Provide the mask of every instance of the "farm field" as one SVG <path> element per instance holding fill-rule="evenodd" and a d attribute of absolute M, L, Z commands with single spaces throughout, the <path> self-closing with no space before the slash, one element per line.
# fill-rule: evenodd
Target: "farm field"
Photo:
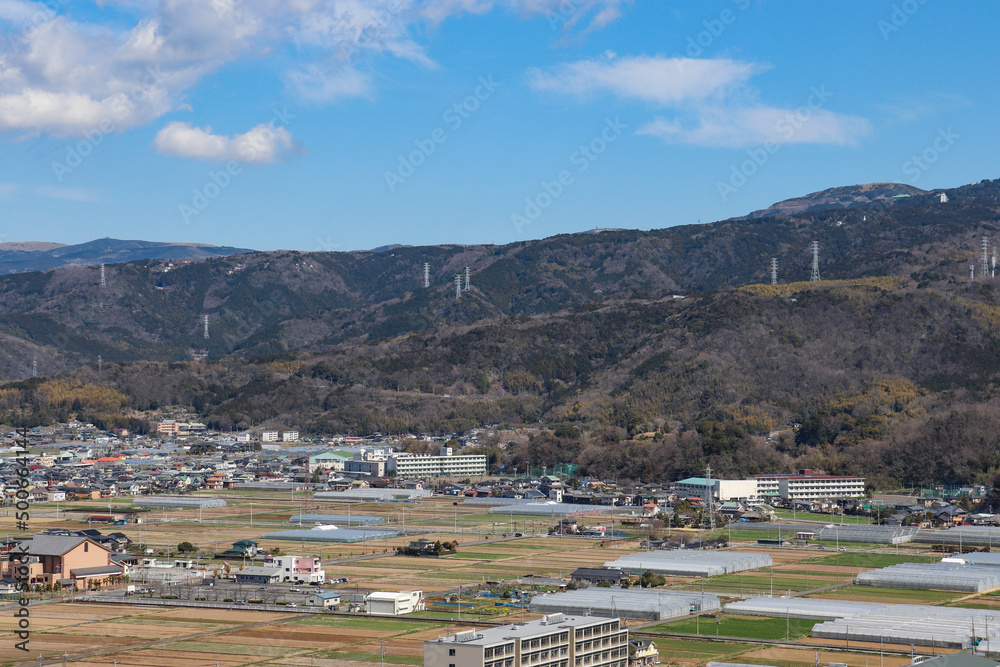
<path fill-rule="evenodd" d="M 322 557 L 328 577 L 348 577 L 344 591 L 421 589 L 430 596 L 463 588 L 463 605 L 475 603 L 475 611 L 462 607 L 462 621 L 523 616 L 518 607 L 494 607 L 497 598 L 475 598 L 470 590 L 489 581 L 505 581 L 525 590 L 539 589 L 522 576 L 566 578 L 577 567 L 597 567 L 640 549 L 640 535 L 617 540 L 544 536 L 553 521 L 534 517 L 527 520 L 486 513 L 482 506 L 462 507 L 448 498 L 425 499 L 418 503 L 367 503 L 315 502 L 298 494 L 257 491 L 219 494 L 229 506 L 202 510 L 157 510 L 141 513 L 144 523 L 112 528 L 94 525 L 104 532 L 121 531 L 162 559 L 176 558 L 176 544 L 189 540 L 200 550 L 200 560 L 221 569 L 223 561 L 210 558 L 239 539 L 253 539 L 264 549 Z M 54 662 L 67 653 L 67 665 L 126 665 L 164 667 L 243 666 L 334 667 L 380 665 L 384 646 L 386 665 L 422 664 L 423 641 L 461 628 L 456 610 L 432 604 L 425 613 L 403 619 L 307 615 L 289 612 L 53 602 L 32 608 L 31 662 L 40 654 Z M 859 587 L 848 583 L 857 572 L 907 561 L 927 562 L 939 559 L 910 546 L 897 555 L 896 549 L 863 544 L 864 551 L 825 552 L 812 548 L 764 548 L 755 543 L 768 533 L 744 531 L 753 535 L 739 550 L 770 553 L 774 568 L 706 579 L 667 577 L 667 588 L 715 592 L 727 600 L 766 593 L 793 594 L 830 587 L 814 597 L 865 601 L 1000 606 L 1000 597 Z M 354 544 L 262 540 L 261 533 L 295 528 L 288 518 L 299 512 L 380 516 L 385 522 L 372 528 L 405 531 L 396 537 Z M 740 661 L 782 665 L 813 665 L 815 657 L 810 649 L 779 654 L 749 644 L 666 638 L 657 642 L 663 662 L 690 665 L 739 657 Z M 722 615 L 718 627 L 712 617 L 657 625 L 665 631 L 776 640 L 785 640 L 786 620 Z M 68 512 L 71 503 L 60 505 L 33 505 L 31 533 L 50 528 L 83 529 L 87 512 Z M 395 556 L 395 548 L 417 538 L 459 542 L 457 554 L 436 559 Z M 14 617 L 0 618 L 0 665 L 26 664 L 25 655 L 13 649 Z M 810 622 L 791 619 L 787 624 L 789 640 L 809 643 Z M 597 515 L 579 518 L 581 525 L 609 525 L 610 517 Z M 16 535 L 12 517 L 0 517 L 0 530 Z M 830 660 L 861 666 L 848 654 L 832 654 Z M 111 512 L 125 512 L 131 504 L 120 499 L 113 502 Z M 109 512 L 93 502 L 85 504 L 90 513 Z M 888 667 L 903 663 L 886 657 Z M 511 538 L 516 529 L 527 537 Z"/>

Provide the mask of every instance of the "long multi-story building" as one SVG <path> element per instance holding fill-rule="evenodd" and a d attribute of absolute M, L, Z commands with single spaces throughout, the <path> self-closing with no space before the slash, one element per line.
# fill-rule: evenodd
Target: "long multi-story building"
<path fill-rule="evenodd" d="M 714 499 L 720 502 L 735 500 L 751 501 L 756 500 L 758 493 L 758 486 L 756 480 L 732 480 L 714 479 L 710 480 L 700 477 L 693 477 L 678 481 L 674 485 L 674 491 L 679 497 L 686 498 L 695 497 L 706 498 L 711 485 Z"/>
<path fill-rule="evenodd" d="M 864 493 L 864 477 L 817 474 L 809 468 L 793 474 L 779 474 L 757 475 L 752 478 L 756 480 L 758 487 L 758 494 L 763 498 L 775 496 L 790 500 L 820 500 L 863 497 Z"/>
<path fill-rule="evenodd" d="M 441 448 L 439 456 L 427 455 L 412 455 L 404 453 L 395 453 L 390 456 L 388 470 L 395 471 L 396 478 L 449 477 L 464 477 L 485 476 L 488 472 L 488 461 L 486 455 L 453 455 L 452 447 Z"/>
<path fill-rule="evenodd" d="M 424 645 L 424 667 L 627 667 L 629 642 L 627 628 L 623 628 L 618 618 L 550 614 L 538 620 L 482 630 L 470 630 L 428 641 Z"/>

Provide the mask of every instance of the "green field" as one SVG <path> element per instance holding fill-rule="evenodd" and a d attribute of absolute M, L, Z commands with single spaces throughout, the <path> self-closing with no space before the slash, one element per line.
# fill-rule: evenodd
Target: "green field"
<path fill-rule="evenodd" d="M 661 655 L 670 657 L 702 661 L 717 660 L 734 657 L 757 648 L 737 643 L 715 642 L 711 643 L 680 639 L 670 639 L 654 638 L 655 643 Z"/>
<path fill-rule="evenodd" d="M 850 578 L 842 577 L 839 582 L 835 576 L 798 577 L 784 576 L 777 572 L 773 578 L 767 575 L 747 575 L 742 577 L 738 574 L 714 576 L 704 580 L 704 590 L 708 591 L 747 595 L 755 595 L 764 590 L 770 591 L 772 587 L 775 591 L 784 592 L 789 590 L 799 592 L 833 585 L 841 583 L 846 585 L 850 583 Z M 697 581 L 680 586 L 680 590 L 702 591 L 702 581 Z"/>
<path fill-rule="evenodd" d="M 848 567 L 880 568 L 907 562 L 927 563 L 940 561 L 940 557 L 920 555 L 868 553 L 854 553 L 849 552 L 833 554 L 810 560 L 805 562 L 826 565 L 838 565 Z"/>
<path fill-rule="evenodd" d="M 786 631 L 788 639 L 798 639 L 809 636 L 816 621 L 808 619 L 762 618 L 751 618 L 721 614 L 717 625 L 715 618 L 702 616 L 700 620 L 692 619 L 684 619 L 649 628 L 645 630 L 714 636 L 733 637 L 752 639 L 786 639 Z"/>
<path fill-rule="evenodd" d="M 466 552 L 460 550 L 448 558 L 457 559 L 486 560 L 497 560 L 521 557 L 517 554 L 504 554 L 481 552 Z"/>
<path fill-rule="evenodd" d="M 833 523 L 841 526 L 841 516 L 822 513 L 802 512 L 792 512 L 791 510 L 777 509 L 775 515 L 783 519 L 787 519 L 795 521 L 819 521 L 825 524 Z M 843 525 L 863 525 L 870 524 L 873 519 L 869 516 L 843 516 Z M 821 527 L 817 525 L 817 529 Z"/>
<path fill-rule="evenodd" d="M 901 589 L 851 585 L 822 593 L 819 597 L 841 600 L 846 600 L 872 602 L 879 602 L 887 599 L 902 600 L 932 604 L 944 603 L 965 595 L 964 593 L 944 591 Z"/>
<path fill-rule="evenodd" d="M 394 664 L 401 664 L 424 665 L 424 660 L 423 656 L 398 656 L 387 653 L 382 657 L 379 653 L 356 652 L 330 651 L 323 651 L 316 654 L 319 657 L 332 659 L 371 663 L 378 663 L 383 659 L 385 663 Z"/>

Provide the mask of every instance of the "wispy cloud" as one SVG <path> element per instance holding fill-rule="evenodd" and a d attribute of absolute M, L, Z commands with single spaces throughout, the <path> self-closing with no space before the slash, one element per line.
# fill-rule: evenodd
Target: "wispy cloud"
<path fill-rule="evenodd" d="M 172 122 L 158 132 L 154 140 L 154 146 L 161 154 L 207 161 L 235 161 L 248 164 L 268 164 L 282 161 L 299 150 L 291 134 L 285 127 L 275 127 L 274 123 L 260 124 L 245 133 L 233 136 L 213 134 L 210 128 L 195 127 L 183 122 Z"/>
<path fill-rule="evenodd" d="M 4 199 L 8 198 L 16 192 L 18 191 L 19 187 L 17 184 L 0 182 L 0 199 Z"/>
<path fill-rule="evenodd" d="M 959 109 L 972 106 L 972 102 L 968 98 L 957 94 L 937 92 L 931 92 L 925 95 L 919 96 L 911 95 L 897 96 L 886 102 L 874 106 L 889 117 L 890 122 L 910 122 L 932 117 Z"/>
<path fill-rule="evenodd" d="M 95 203 L 100 201 L 99 193 L 94 189 L 83 187 L 38 186 L 34 188 L 34 192 L 39 195 L 44 197 L 77 202 Z"/>
<path fill-rule="evenodd" d="M 610 93 L 620 97 L 670 106 L 699 101 L 724 94 L 743 84 L 754 74 L 766 68 L 749 63 L 724 59 L 705 60 L 640 56 L 619 58 L 607 53 L 604 58 L 565 64 L 548 71 L 537 69 L 529 70 L 529 83 L 538 90 L 580 96 L 587 96 L 600 93 Z"/>
<path fill-rule="evenodd" d="M 669 119 L 658 117 L 639 128 L 637 134 L 652 135 L 674 144 L 688 144 L 712 147 L 739 148 L 767 143 L 780 144 L 807 144 L 854 145 L 871 131 L 871 123 L 862 117 L 838 114 L 822 109 L 809 109 L 807 114 L 798 110 L 759 106 L 743 108 L 703 108 L 683 119 Z"/>
<path fill-rule="evenodd" d="M 805 90 L 808 101 L 806 106 L 790 108 L 775 107 L 758 102 L 761 93 L 750 86 L 751 78 L 769 68 L 762 64 L 726 59 L 671 58 L 660 56 L 635 56 L 621 57 L 609 52 L 601 58 L 564 64 L 548 70 L 533 69 L 528 72 L 529 82 L 536 90 L 584 98 L 600 94 L 611 94 L 623 100 L 640 102 L 672 112 L 659 114 L 639 128 L 637 134 L 655 136 L 669 143 L 731 148 L 747 147 L 770 141 L 776 144 L 800 143 L 811 144 L 854 145 L 871 130 L 871 123 L 863 117 L 836 113 L 822 107 L 831 94 Z"/>

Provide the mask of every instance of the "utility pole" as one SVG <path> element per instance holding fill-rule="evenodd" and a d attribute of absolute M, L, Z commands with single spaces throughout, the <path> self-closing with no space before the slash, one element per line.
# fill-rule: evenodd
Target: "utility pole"
<path fill-rule="evenodd" d="M 813 257 L 812 262 L 812 270 L 810 280 L 810 282 L 816 282 L 820 281 L 819 260 L 819 243 L 815 239 L 812 243 L 812 253 Z"/>

